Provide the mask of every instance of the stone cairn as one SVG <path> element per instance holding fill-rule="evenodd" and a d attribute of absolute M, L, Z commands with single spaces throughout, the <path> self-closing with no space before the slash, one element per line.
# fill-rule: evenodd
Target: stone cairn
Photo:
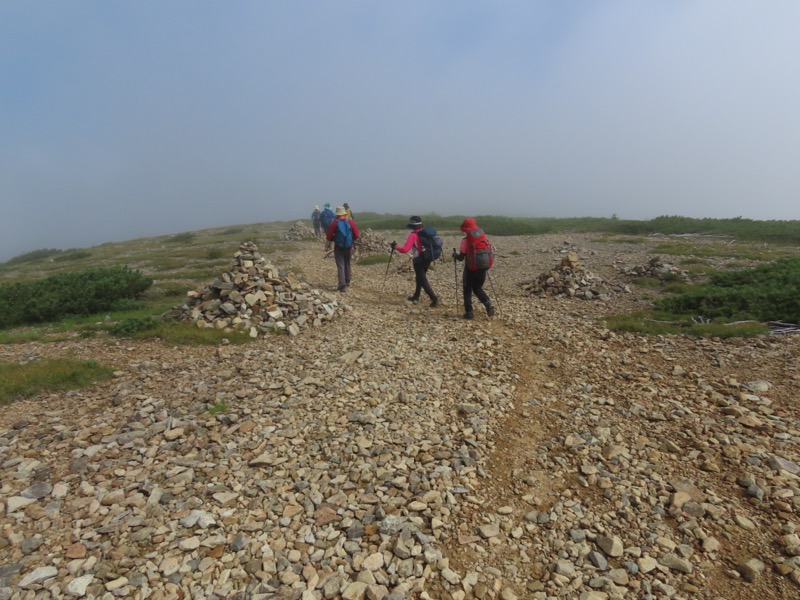
<path fill-rule="evenodd" d="M 237 330 L 245 331 L 252 337 L 276 331 L 286 331 L 291 335 L 297 335 L 301 329 L 309 325 L 319 325 L 334 318 L 339 309 L 336 298 L 301 281 L 292 273 L 281 276 L 277 268 L 265 260 L 254 243 L 244 242 L 234 256 L 234 265 L 208 286 L 188 292 L 185 301 L 164 315 L 182 321 L 196 323 L 199 328 L 214 328 L 229 331 Z"/>
<path fill-rule="evenodd" d="M 388 254 L 390 242 L 369 228 L 362 232 L 359 239 L 356 243 L 356 259 L 364 257 L 377 254 Z"/>
<path fill-rule="evenodd" d="M 570 251 L 552 270 L 539 274 L 531 283 L 523 283 L 522 287 L 524 291 L 533 296 L 550 296 L 563 295 L 588 300 L 607 300 L 613 292 L 630 291 L 624 286 L 607 284 L 602 278 L 583 269 L 577 254 Z"/>
<path fill-rule="evenodd" d="M 283 239 L 289 241 L 296 241 L 315 238 L 314 230 L 302 221 L 298 221 L 283 235 Z"/>
<path fill-rule="evenodd" d="M 386 239 L 369 229 L 364 231 L 360 231 L 360 238 L 354 243 L 353 250 L 352 259 L 356 261 L 367 256 L 378 254 L 388 254 L 389 250 L 389 243 Z M 334 255 L 332 247 L 326 254 L 326 257 Z"/>
<path fill-rule="evenodd" d="M 654 257 L 649 260 L 647 264 L 642 266 L 636 266 L 627 268 L 623 267 L 619 269 L 621 274 L 628 277 L 644 277 L 657 278 L 662 280 L 676 276 L 685 280 L 689 279 L 688 273 L 676 266 L 664 263 L 659 257 Z"/>

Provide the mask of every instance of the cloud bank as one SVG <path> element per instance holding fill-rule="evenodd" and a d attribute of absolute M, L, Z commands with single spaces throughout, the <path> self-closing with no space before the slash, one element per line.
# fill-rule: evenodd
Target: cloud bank
<path fill-rule="evenodd" d="M 306 218 L 313 204 L 349 202 L 354 210 L 400 213 L 487 214 L 539 217 L 602 216 L 647 219 L 666 214 L 717 218 L 800 219 L 800 171 L 793 164 L 800 153 L 800 37 L 796 33 L 800 4 L 784 0 L 764 5 L 741 1 L 645 3 L 545 2 L 263 3 L 169 2 L 106 3 L 94 1 L 29 3 L 19 0 L 0 5 L 0 260 L 38 248 L 64 248 L 241 223 Z"/>

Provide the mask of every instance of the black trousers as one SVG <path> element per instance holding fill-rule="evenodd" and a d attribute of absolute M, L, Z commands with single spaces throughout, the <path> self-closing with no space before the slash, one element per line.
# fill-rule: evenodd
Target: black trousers
<path fill-rule="evenodd" d="M 487 271 L 483 270 L 471 271 L 465 267 L 463 273 L 463 290 L 464 306 L 465 312 L 472 311 L 472 295 L 474 294 L 482 304 L 487 305 L 491 303 L 490 298 L 483 289 L 484 284 L 487 276 Z"/>
<path fill-rule="evenodd" d="M 417 257 L 412 260 L 415 276 L 415 290 L 413 295 L 415 298 L 419 298 L 421 290 L 424 290 L 431 300 L 433 300 L 437 298 L 427 278 L 427 272 L 430 266 L 430 262 L 421 260 Z"/>

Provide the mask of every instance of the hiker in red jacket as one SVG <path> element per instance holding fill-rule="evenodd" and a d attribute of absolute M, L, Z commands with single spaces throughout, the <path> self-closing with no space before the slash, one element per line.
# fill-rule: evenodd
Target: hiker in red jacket
<path fill-rule="evenodd" d="M 356 225 L 352 219 L 348 219 L 345 207 L 336 207 L 335 220 L 331 223 L 326 232 L 326 253 L 330 248 L 331 244 L 334 243 L 334 257 L 337 268 L 338 292 L 344 292 L 351 282 L 351 259 L 353 244 L 359 239 L 360 235 Z"/>
<path fill-rule="evenodd" d="M 439 306 L 441 302 L 433 290 L 427 278 L 427 272 L 432 261 L 424 260 L 422 244 L 419 233 L 422 228 L 422 221 L 420 216 L 412 216 L 406 226 L 412 230 L 403 246 L 398 246 L 397 242 L 393 241 L 390 245 L 392 249 L 404 254 L 412 251 L 412 262 L 415 274 L 415 290 L 413 294 L 406 299 L 412 302 L 418 302 L 421 290 L 425 291 L 431 301 L 431 307 Z"/>
<path fill-rule="evenodd" d="M 478 227 L 475 218 L 466 218 L 459 229 L 466 234 L 461 243 L 459 252 L 454 252 L 452 256 L 456 260 L 465 262 L 463 274 L 463 280 L 464 319 L 473 319 L 472 297 L 473 293 L 485 307 L 489 318 L 495 314 L 495 310 L 489 297 L 483 289 L 488 270 L 493 265 L 493 250 L 482 229 Z"/>

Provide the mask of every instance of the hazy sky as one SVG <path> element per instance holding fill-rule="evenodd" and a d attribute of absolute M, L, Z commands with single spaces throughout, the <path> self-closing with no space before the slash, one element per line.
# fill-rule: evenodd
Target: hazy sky
<path fill-rule="evenodd" d="M 69 248 L 218 226 L 307 217 L 315 203 L 348 201 L 355 212 L 487 214 L 540 217 L 599 216 L 644 219 L 665 215 L 800 220 L 800 2 L 793 0 L 595 0 L 209 1 L 0 0 L 0 261 L 39 248 Z"/>

